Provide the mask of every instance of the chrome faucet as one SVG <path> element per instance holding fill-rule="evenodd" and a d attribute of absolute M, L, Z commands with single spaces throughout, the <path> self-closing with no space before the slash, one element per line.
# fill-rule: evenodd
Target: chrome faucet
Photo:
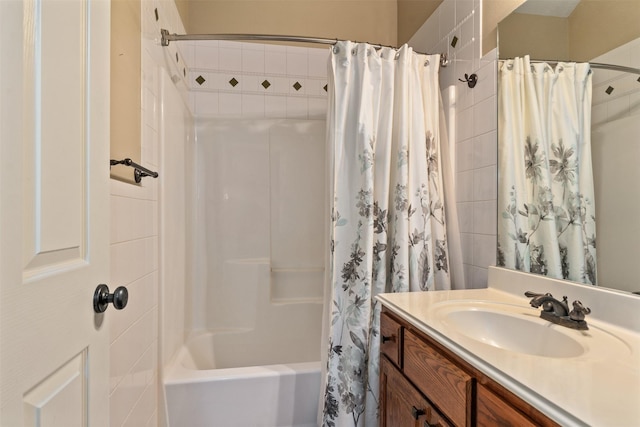
<path fill-rule="evenodd" d="M 549 293 L 541 294 L 528 291 L 524 295 L 531 299 L 530 305 L 535 308 L 542 307 L 540 317 L 553 323 L 574 329 L 581 330 L 589 330 L 586 321 L 584 320 L 585 316 L 591 313 L 590 309 L 583 306 L 580 301 L 573 301 L 573 310 L 570 311 L 567 296 L 563 296 L 562 302 L 556 299 Z"/>

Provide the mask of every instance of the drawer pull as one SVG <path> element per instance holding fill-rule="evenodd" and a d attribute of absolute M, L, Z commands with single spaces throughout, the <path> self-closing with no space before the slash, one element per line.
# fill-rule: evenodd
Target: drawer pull
<path fill-rule="evenodd" d="M 426 413 L 425 410 L 416 408 L 415 406 L 412 406 L 412 415 L 415 420 L 418 420 L 418 418 Z"/>
<path fill-rule="evenodd" d="M 396 335 L 393 335 L 389 336 L 382 336 L 381 339 L 382 343 L 385 343 L 389 341 L 394 342 L 396 341 L 395 336 Z"/>

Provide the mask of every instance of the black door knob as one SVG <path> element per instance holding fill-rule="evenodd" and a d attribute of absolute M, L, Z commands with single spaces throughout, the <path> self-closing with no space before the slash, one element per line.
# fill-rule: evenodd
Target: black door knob
<path fill-rule="evenodd" d="M 120 310 L 127 306 L 128 298 L 128 292 L 126 288 L 122 286 L 116 288 L 114 292 L 110 295 L 108 286 L 104 284 L 99 284 L 95 291 L 93 302 L 94 311 L 97 313 L 103 313 L 107 308 L 109 303 L 112 303 L 115 309 Z"/>

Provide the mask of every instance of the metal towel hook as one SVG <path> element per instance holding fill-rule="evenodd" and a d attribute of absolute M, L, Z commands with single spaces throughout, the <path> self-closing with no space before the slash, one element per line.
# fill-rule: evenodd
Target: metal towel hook
<path fill-rule="evenodd" d="M 477 82 L 477 74 L 473 74 L 469 75 L 465 73 L 464 76 L 464 80 L 462 79 L 458 79 L 459 81 L 467 83 L 469 88 L 473 88 L 476 86 Z"/>

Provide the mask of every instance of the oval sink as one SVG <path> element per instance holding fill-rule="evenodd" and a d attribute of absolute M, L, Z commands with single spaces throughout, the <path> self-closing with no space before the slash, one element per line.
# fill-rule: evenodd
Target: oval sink
<path fill-rule="evenodd" d="M 546 321 L 534 317 L 530 319 L 520 315 L 480 309 L 463 309 L 448 311 L 442 314 L 441 321 L 448 326 L 464 336 L 491 346 L 510 351 L 545 357 L 564 358 L 581 356 L 586 349 L 577 341 L 568 335 L 560 331 L 558 327 Z"/>

